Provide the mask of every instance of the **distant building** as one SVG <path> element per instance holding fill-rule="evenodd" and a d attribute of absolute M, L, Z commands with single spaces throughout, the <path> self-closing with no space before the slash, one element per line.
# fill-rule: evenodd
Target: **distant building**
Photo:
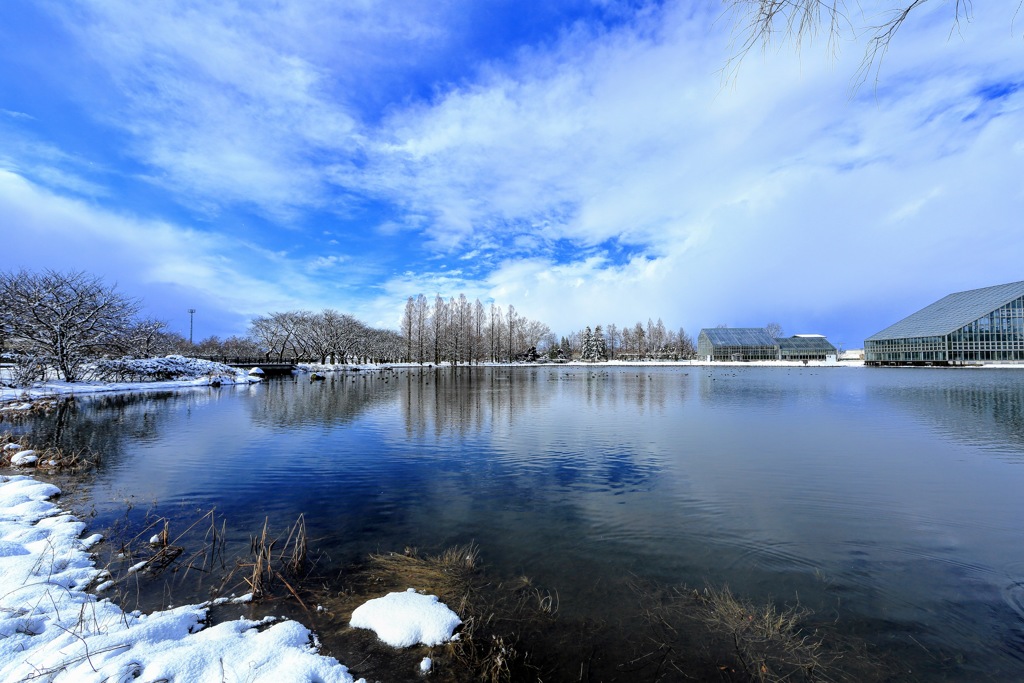
<path fill-rule="evenodd" d="M 762 328 L 706 328 L 701 330 L 698 337 L 698 356 L 704 360 L 725 361 L 772 360 L 777 358 L 778 348 L 773 338 Z"/>
<path fill-rule="evenodd" d="M 781 360 L 829 360 L 836 361 L 838 357 L 838 350 L 830 343 L 825 336 L 816 334 L 798 335 L 786 338 L 775 338 L 779 350 L 778 357 Z"/>
<path fill-rule="evenodd" d="M 837 360 L 837 349 L 822 335 L 815 334 L 797 335 L 792 337 L 774 338 L 763 328 L 704 328 L 698 336 L 697 351 L 698 357 L 705 360 L 720 361 L 783 360 Z"/>
<path fill-rule="evenodd" d="M 1024 281 L 950 294 L 864 340 L 865 364 L 870 366 L 893 365 L 955 365 L 969 363 L 1024 362 Z"/>

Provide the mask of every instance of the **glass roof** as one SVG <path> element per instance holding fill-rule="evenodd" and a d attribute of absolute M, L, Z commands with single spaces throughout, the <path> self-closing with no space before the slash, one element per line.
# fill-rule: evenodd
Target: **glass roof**
<path fill-rule="evenodd" d="M 1024 281 L 1022 281 L 951 294 L 867 338 L 867 341 L 946 335 L 974 321 L 1019 297 L 1024 296 Z"/>
<path fill-rule="evenodd" d="M 705 336 L 713 346 L 765 346 L 772 347 L 776 345 L 775 340 L 762 328 L 706 328 L 701 330 L 700 334 Z"/>
<path fill-rule="evenodd" d="M 835 353 L 837 349 L 825 338 L 820 336 L 812 337 L 805 337 L 796 336 L 785 338 L 776 338 L 775 342 L 782 350 L 791 351 L 819 351 Z"/>

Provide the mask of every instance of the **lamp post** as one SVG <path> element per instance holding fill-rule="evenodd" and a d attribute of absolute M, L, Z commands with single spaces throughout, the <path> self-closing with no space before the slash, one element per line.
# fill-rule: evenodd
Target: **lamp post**
<path fill-rule="evenodd" d="M 194 314 L 197 310 L 191 307 L 188 311 L 190 315 L 190 333 L 189 338 L 190 346 L 193 345 L 193 324 Z"/>

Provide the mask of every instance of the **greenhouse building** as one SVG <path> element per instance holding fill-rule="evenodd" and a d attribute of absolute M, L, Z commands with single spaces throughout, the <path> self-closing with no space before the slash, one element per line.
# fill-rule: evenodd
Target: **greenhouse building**
<path fill-rule="evenodd" d="M 778 360 L 838 360 L 838 351 L 823 335 L 813 334 L 807 334 L 774 339 L 778 347 Z"/>
<path fill-rule="evenodd" d="M 951 294 L 866 339 L 864 351 L 866 366 L 899 365 L 955 365 L 1003 362 L 1024 362 L 1024 281 Z"/>
<path fill-rule="evenodd" d="M 778 347 L 775 341 L 764 328 L 703 328 L 698 337 L 697 352 L 699 357 L 706 360 L 723 361 L 776 360 L 778 356 Z"/>

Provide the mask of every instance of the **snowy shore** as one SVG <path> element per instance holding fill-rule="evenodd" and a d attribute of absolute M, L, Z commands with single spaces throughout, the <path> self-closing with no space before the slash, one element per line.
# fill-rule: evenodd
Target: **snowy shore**
<path fill-rule="evenodd" d="M 237 680 L 353 682 L 347 668 L 332 658 L 318 654 L 316 642 L 309 630 L 296 622 L 267 619 L 255 621 L 245 619 L 206 626 L 210 603 L 192 605 L 146 614 L 125 611 L 107 599 L 99 599 L 86 590 L 107 576 L 95 567 L 88 549 L 102 539 L 97 535 L 81 538 L 86 525 L 61 509 L 51 499 L 59 494 L 57 487 L 26 476 L 0 476 L 0 582 L 5 587 L 0 602 L 0 680 L 24 680 L 41 676 L 54 681 L 94 681 L 131 679 L 180 681 Z"/>
<path fill-rule="evenodd" d="M 133 360 L 128 368 L 132 374 L 149 377 L 173 376 L 177 379 L 141 381 L 96 381 L 68 382 L 53 380 L 35 382 L 25 387 L 9 387 L 3 385 L 4 371 L 0 371 L 0 402 L 9 410 L 26 409 L 32 406 L 30 402 L 40 399 L 107 392 L 141 392 L 193 387 L 244 384 L 262 381 L 261 377 L 248 371 L 209 361 L 178 356 L 171 356 L 164 358 Z"/>
<path fill-rule="evenodd" d="M 348 668 L 332 657 L 321 655 L 315 635 L 297 622 L 270 617 L 257 621 L 242 618 L 209 625 L 209 607 L 227 602 L 246 602 L 251 596 L 188 605 L 151 613 L 127 612 L 109 600 L 98 598 L 87 590 L 110 579 L 106 572 L 96 568 L 88 550 L 102 539 L 97 533 L 83 538 L 86 525 L 52 501 L 60 492 L 57 487 L 28 476 L 0 476 L 0 603 L 0 680 L 13 681 L 40 678 L 55 681 L 165 680 L 177 682 L 239 680 L 279 683 L 318 681 L 325 683 L 356 683 Z M 353 614 L 352 626 L 374 630 L 383 641 L 400 648 L 417 643 L 436 645 L 450 640 L 461 620 L 435 597 L 409 591 L 368 601 Z M 420 664 L 421 673 L 429 671 L 431 664 L 428 657 Z"/>

